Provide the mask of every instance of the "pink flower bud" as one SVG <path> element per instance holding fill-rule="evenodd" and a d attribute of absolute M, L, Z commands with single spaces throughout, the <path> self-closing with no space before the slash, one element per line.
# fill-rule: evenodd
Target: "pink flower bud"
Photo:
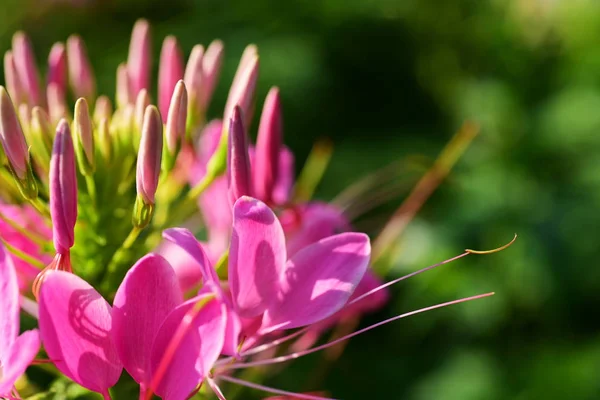
<path fill-rule="evenodd" d="M 8 91 L 14 100 L 17 105 L 27 102 L 26 101 L 27 94 L 24 90 L 17 71 L 12 51 L 6 51 L 4 58 L 4 64 L 5 80 L 7 87 Z"/>
<path fill-rule="evenodd" d="M 44 105 L 45 100 L 41 90 L 36 60 L 31 43 L 26 35 L 22 32 L 18 32 L 13 36 L 12 45 L 13 49 L 14 61 L 21 82 L 24 89 L 27 93 L 28 103 L 32 107 L 36 105 Z"/>
<path fill-rule="evenodd" d="M 258 199 L 268 202 L 270 203 L 273 190 L 277 181 L 278 175 L 279 156 L 282 143 L 282 123 L 280 97 L 278 88 L 272 88 L 269 92 L 265 101 L 259 127 L 256 146 L 254 164 L 254 188 Z"/>
<path fill-rule="evenodd" d="M 95 106 L 93 119 L 95 123 L 99 125 L 100 121 L 110 119 L 113 113 L 112 106 L 110 99 L 106 96 L 102 95 L 97 98 Z"/>
<path fill-rule="evenodd" d="M 164 39 L 160 57 L 158 89 L 158 104 L 161 115 L 167 115 L 171 99 L 175 86 L 179 80 L 183 79 L 184 74 L 183 57 L 176 38 L 172 36 L 169 36 Z"/>
<path fill-rule="evenodd" d="M 150 26 L 147 20 L 141 19 L 135 23 L 132 33 L 127 64 L 127 71 L 131 97 L 136 98 L 139 92 L 143 89 L 149 90 L 150 85 L 151 63 L 151 45 Z"/>
<path fill-rule="evenodd" d="M 48 74 L 47 83 L 49 84 L 53 83 L 65 93 L 67 89 L 67 56 L 65 47 L 63 43 L 55 43 L 51 49 L 48 60 Z"/>
<path fill-rule="evenodd" d="M 201 115 L 206 111 L 200 99 L 204 84 L 203 67 L 204 48 L 200 45 L 193 46 L 193 48 L 186 66 L 184 78 L 185 85 L 191 102 L 190 106 L 194 105 L 194 109 L 190 112 Z"/>
<path fill-rule="evenodd" d="M 140 133 L 142 128 L 145 112 L 147 107 L 151 104 L 151 100 L 149 95 L 146 89 L 142 89 L 138 94 L 137 97 L 134 110 L 134 126 L 136 130 Z"/>
<path fill-rule="evenodd" d="M 89 108 L 87 102 L 84 98 L 81 98 L 76 101 L 73 125 L 74 135 L 77 141 L 77 153 L 80 169 L 84 175 L 89 175 L 95 170 L 95 153 L 93 131 L 91 120 L 89 113 Z"/>
<path fill-rule="evenodd" d="M 130 84 L 128 74 L 128 69 L 126 64 L 123 63 L 118 66 L 117 70 L 116 85 L 116 91 L 117 107 L 121 108 L 126 106 L 128 104 L 132 104 L 133 100 L 130 90 Z"/>
<path fill-rule="evenodd" d="M 47 89 L 48 105 L 48 109 L 51 120 L 55 125 L 60 119 L 68 117 L 68 111 L 65 96 L 65 92 L 61 90 L 59 86 L 55 83 L 49 84 Z"/>
<path fill-rule="evenodd" d="M 244 127 L 242 111 L 239 106 L 234 108 L 229 124 L 228 150 L 227 165 L 227 171 L 229 191 L 229 199 L 232 206 L 239 197 L 246 196 L 252 196 L 250 168 L 248 149 L 248 142 L 246 132 Z"/>
<path fill-rule="evenodd" d="M 243 55 L 232 85 L 230 89 L 224 113 L 224 121 L 228 121 L 231 117 L 235 106 L 240 106 L 243 112 L 245 125 L 249 126 L 252 119 L 255 90 L 258 77 L 259 63 L 258 55 L 254 46 L 248 46 Z"/>
<path fill-rule="evenodd" d="M 154 204 L 155 200 L 155 194 L 157 189 L 161 167 L 162 152 L 163 140 L 162 123 L 159 111 L 155 106 L 148 106 L 145 111 L 142 129 L 142 133 L 137 162 L 136 183 L 138 196 L 147 204 Z"/>
<path fill-rule="evenodd" d="M 203 74 L 203 81 L 200 101 L 205 110 L 207 109 L 217 84 L 220 75 L 223 57 L 223 43 L 219 40 L 215 40 L 208 47 L 204 55 L 202 64 Z"/>
<path fill-rule="evenodd" d="M 67 52 L 69 75 L 70 84 L 76 98 L 82 97 L 86 98 L 88 102 L 92 102 L 95 96 L 95 77 L 91 65 L 87 56 L 87 52 L 83 41 L 78 35 L 71 35 L 67 41 Z"/>
<path fill-rule="evenodd" d="M 0 140 L 4 149 L 5 154 L 14 172 L 19 179 L 26 179 L 29 166 L 29 155 L 28 148 L 23 131 L 18 118 L 13 104 L 5 88 L 0 85 Z"/>
<path fill-rule="evenodd" d="M 186 127 L 188 100 L 186 86 L 183 81 L 179 81 L 176 86 L 171 100 L 166 127 L 166 142 L 169 153 L 173 155 L 177 151 L 177 147 L 184 139 L 186 131 Z"/>
<path fill-rule="evenodd" d="M 77 217 L 77 182 L 74 147 L 68 122 L 63 118 L 59 123 L 56 130 L 50 167 L 49 193 L 50 195 L 50 210 L 53 227 L 53 241 L 57 253 L 62 254 L 67 254 L 74 243 L 74 229 Z"/>

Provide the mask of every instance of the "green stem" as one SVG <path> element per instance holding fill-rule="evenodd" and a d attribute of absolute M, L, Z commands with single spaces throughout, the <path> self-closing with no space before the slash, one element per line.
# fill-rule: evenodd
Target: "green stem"
<path fill-rule="evenodd" d="M 106 270 L 103 278 L 106 276 L 111 276 L 116 274 L 118 268 L 120 263 L 124 260 L 128 251 L 133 245 L 140 234 L 142 230 L 136 227 L 133 227 L 129 234 L 119 249 L 114 253 L 108 266 Z"/>
<path fill-rule="evenodd" d="M 89 175 L 86 175 L 85 178 L 89 196 L 93 208 L 96 208 L 96 198 L 97 200 L 96 187 L 95 182 L 93 176 Z"/>

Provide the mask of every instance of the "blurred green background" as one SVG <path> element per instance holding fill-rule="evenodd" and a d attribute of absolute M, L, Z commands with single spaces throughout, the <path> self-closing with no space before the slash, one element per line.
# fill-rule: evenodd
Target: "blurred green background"
<path fill-rule="evenodd" d="M 338 399 L 474 400 L 479 399 L 600 399 L 600 323 L 595 316 L 600 305 L 600 247 L 597 241 L 600 219 L 600 2 L 589 0 L 296 0 L 278 1 L 256 0 L 96 0 L 5 0 L 0 22 L 0 49 L 5 52 L 16 29 L 29 32 L 41 64 L 53 43 L 76 31 L 86 40 L 101 94 L 114 95 L 116 65 L 125 60 L 132 26 L 138 17 L 148 18 L 153 26 L 156 65 L 163 36 L 175 34 L 187 55 L 195 43 L 207 44 L 218 37 L 227 45 L 224 70 L 210 114 L 219 116 L 236 66 L 245 44 L 257 43 L 261 56 L 260 103 L 271 85 L 281 87 L 284 109 L 286 143 L 296 152 L 300 166 L 317 138 L 330 137 L 336 146 L 332 162 L 318 191 L 318 198 L 331 199 L 357 178 L 397 160 L 422 154 L 427 167 L 466 118 L 478 122 L 483 129 L 448 179 L 422 209 L 400 240 L 389 279 L 460 253 L 465 248 L 493 248 L 509 241 L 515 231 L 520 235 L 514 246 L 499 254 L 471 257 L 396 285 L 388 307 L 362 321 L 362 326 L 402 312 L 469 295 L 495 290 L 495 297 L 402 320 L 351 340 L 341 358 L 329 364 L 322 353 L 295 362 L 266 382 L 281 389 L 300 391 L 325 389 Z M 398 198 L 362 217 L 356 224 L 373 234 L 409 191 L 397 189 Z M 262 396 L 256 392 L 246 392 L 245 399 Z M 414 170 L 413 179 L 424 171 Z"/>

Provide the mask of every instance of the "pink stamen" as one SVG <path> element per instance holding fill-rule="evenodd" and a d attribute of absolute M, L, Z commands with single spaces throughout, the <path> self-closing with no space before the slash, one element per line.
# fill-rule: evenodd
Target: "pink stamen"
<path fill-rule="evenodd" d="M 219 400 L 226 400 L 226 399 L 220 388 L 218 386 L 214 380 L 209 377 L 206 378 L 206 379 L 209 385 L 209 386 L 213 391 Z"/>
<path fill-rule="evenodd" d="M 264 365 L 268 365 L 285 362 L 291 360 L 328 348 L 336 344 L 366 332 L 370 330 L 386 324 L 403 318 L 421 313 L 439 308 L 488 297 L 494 295 L 494 292 L 487 293 L 455 300 L 416 310 L 393 317 L 367 327 L 317 347 L 311 349 L 265 360 L 243 363 L 236 363 L 225 366 L 225 369 L 235 369 L 246 368 Z"/>
<path fill-rule="evenodd" d="M 465 252 L 459 255 L 443 261 L 424 268 L 420 270 L 414 272 L 381 285 L 362 295 L 354 299 L 347 304 L 346 307 L 350 305 L 354 304 L 373 294 L 394 284 L 427 271 L 431 270 L 435 268 L 452 262 L 471 254 L 470 250 Z"/>
<path fill-rule="evenodd" d="M 247 381 L 235 378 L 228 376 L 219 376 L 220 379 L 243 386 L 276 394 L 279 394 L 287 396 L 291 396 L 298 399 L 319 400 L 334 400 L 336 399 L 317 396 L 311 395 L 292 392 L 277 389 L 257 384 L 252 383 Z"/>

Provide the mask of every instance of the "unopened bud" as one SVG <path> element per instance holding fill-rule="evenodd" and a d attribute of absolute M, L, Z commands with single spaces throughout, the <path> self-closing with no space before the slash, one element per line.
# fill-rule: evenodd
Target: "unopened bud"
<path fill-rule="evenodd" d="M 77 98 L 84 97 L 89 102 L 93 102 L 95 96 L 96 84 L 94 74 L 88 58 L 84 42 L 78 35 L 71 35 L 67 41 L 67 54 L 70 84 L 74 93 Z"/>
<path fill-rule="evenodd" d="M 188 95 L 188 112 L 190 120 L 189 124 L 191 128 L 195 128 L 203 123 L 205 111 L 205 109 L 201 99 L 201 91 L 203 90 L 204 80 L 202 62 L 203 64 L 204 51 L 204 47 L 200 45 L 193 46 L 185 71 L 184 80 Z"/>
<path fill-rule="evenodd" d="M 24 134 L 13 104 L 5 88 L 0 85 L 0 139 L 6 155 L 13 172 L 20 179 L 26 179 L 29 166 L 29 159 L 28 148 Z"/>
<path fill-rule="evenodd" d="M 100 120 L 97 124 L 97 141 L 99 150 L 103 158 L 106 162 L 110 161 L 113 155 L 113 143 L 112 138 L 110 132 L 110 124 L 108 118 L 105 118 Z"/>
<path fill-rule="evenodd" d="M 48 105 L 48 109 L 51 120 L 55 125 L 63 118 L 68 118 L 68 112 L 65 95 L 64 91 L 55 83 L 50 83 L 47 89 Z"/>
<path fill-rule="evenodd" d="M 172 36 L 169 36 L 164 39 L 160 57 L 158 85 L 158 104 L 161 115 L 167 115 L 172 95 L 177 82 L 182 79 L 184 74 L 183 57 L 176 38 Z"/>
<path fill-rule="evenodd" d="M 63 93 L 66 93 L 67 87 L 67 56 L 65 47 L 63 43 L 55 43 L 51 49 L 48 59 L 48 73 L 47 84 L 55 83 L 60 88 Z"/>
<path fill-rule="evenodd" d="M 247 135 L 244 127 L 242 111 L 240 107 L 235 107 L 233 111 L 232 117 L 229 122 L 228 155 L 227 160 L 227 170 L 229 199 L 232 206 L 239 197 L 244 196 L 252 196 L 251 179 Z"/>
<path fill-rule="evenodd" d="M 60 254 L 67 254 L 74 243 L 74 229 L 77 217 L 77 182 L 74 147 L 68 121 L 64 119 L 59 122 L 56 131 L 50 167 L 49 191 L 50 203 L 50 211 L 53 229 L 53 240 L 56 251 Z"/>
<path fill-rule="evenodd" d="M 137 194 L 143 200 L 144 204 L 154 204 L 155 200 L 155 195 L 158 185 L 161 168 L 162 151 L 163 141 L 163 128 L 162 123 L 158 109 L 154 106 L 148 106 L 145 111 L 140 144 L 137 162 L 136 179 Z"/>
<path fill-rule="evenodd" d="M 116 91 L 117 107 L 120 108 L 124 107 L 128 104 L 132 104 L 132 97 L 130 91 L 130 87 L 127 66 L 123 63 L 118 66 L 117 70 L 116 85 Z"/>
<path fill-rule="evenodd" d="M 151 55 L 152 51 L 151 46 L 150 26 L 147 20 L 141 19 L 135 23 L 132 33 L 127 63 L 128 79 L 130 87 L 130 94 L 134 100 L 142 89 L 149 90 L 151 69 Z"/>
<path fill-rule="evenodd" d="M 93 120 L 95 124 L 99 124 L 101 120 L 106 119 L 110 120 L 113 112 L 111 101 L 107 96 L 103 95 L 97 98 L 95 106 Z"/>
<path fill-rule="evenodd" d="M 136 132 L 136 136 L 135 141 L 139 142 L 141 135 L 141 131 L 143 123 L 145 112 L 147 107 L 151 104 L 151 100 L 147 90 L 143 88 L 138 94 L 135 102 L 134 115 L 134 129 Z"/>
<path fill-rule="evenodd" d="M 75 144 L 77 158 L 80 170 L 84 176 L 92 175 L 95 170 L 95 149 L 94 144 L 93 129 L 89 113 L 89 110 L 87 102 L 85 98 L 81 98 L 76 101 L 73 124 L 73 134 L 76 145 Z"/>
<path fill-rule="evenodd" d="M 219 40 L 214 40 L 208 47 L 204 55 L 202 64 L 203 74 L 203 81 L 200 99 L 201 104 L 204 109 L 208 109 L 209 104 L 217 84 L 220 75 L 223 57 L 223 43 Z"/>
<path fill-rule="evenodd" d="M 272 88 L 269 92 L 265 101 L 261 117 L 257 139 L 253 173 L 253 180 L 256 197 L 261 200 L 269 203 L 278 177 L 279 165 L 279 157 L 282 144 L 282 125 L 281 106 L 278 88 Z"/>
<path fill-rule="evenodd" d="M 176 86 L 171 101 L 166 126 L 166 141 L 168 153 L 173 157 L 179 149 L 185 136 L 188 104 L 188 100 L 186 86 L 183 81 L 179 81 Z"/>
<path fill-rule="evenodd" d="M 250 126 L 253 112 L 253 105 L 256 85 L 258 77 L 259 63 L 258 55 L 254 46 L 251 45 L 245 50 L 229 93 L 224 113 L 224 121 L 228 121 L 231 117 L 233 110 L 235 106 L 240 106 L 242 110 L 244 118 L 245 126 Z"/>
<path fill-rule="evenodd" d="M 53 132 L 49 117 L 45 110 L 38 106 L 33 108 L 31 115 L 31 121 L 29 131 L 30 140 L 33 152 L 45 167 L 48 168 L 50 161 L 53 143 Z"/>
<path fill-rule="evenodd" d="M 40 86 L 38 70 L 33 48 L 29 39 L 23 32 L 18 32 L 13 36 L 12 45 L 15 65 L 23 88 L 27 93 L 28 103 L 31 107 L 38 105 L 44 106 L 45 100 Z"/>
<path fill-rule="evenodd" d="M 4 58 L 4 69 L 6 86 L 8 91 L 17 105 L 27 102 L 27 95 L 20 80 L 14 60 L 14 57 L 12 51 L 6 51 Z"/>

